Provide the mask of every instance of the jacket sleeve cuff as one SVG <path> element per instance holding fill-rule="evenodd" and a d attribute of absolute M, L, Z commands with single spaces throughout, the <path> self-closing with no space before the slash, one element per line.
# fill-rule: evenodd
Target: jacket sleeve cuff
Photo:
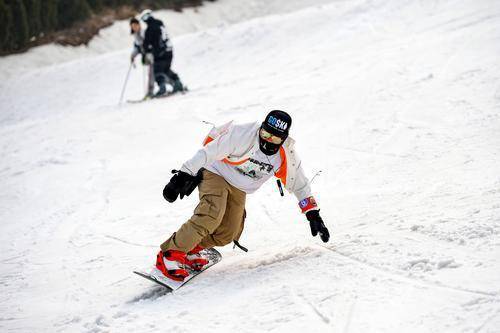
<path fill-rule="evenodd" d="M 311 196 L 304 199 L 299 202 L 299 206 L 303 214 L 304 213 L 305 213 L 312 210 L 316 210 L 319 209 L 317 204 L 316 201 L 313 196 Z"/>
<path fill-rule="evenodd" d="M 187 173 L 192 176 L 194 176 L 197 174 L 191 170 L 188 168 L 187 168 L 185 164 L 183 164 L 180 170 L 181 171 Z"/>

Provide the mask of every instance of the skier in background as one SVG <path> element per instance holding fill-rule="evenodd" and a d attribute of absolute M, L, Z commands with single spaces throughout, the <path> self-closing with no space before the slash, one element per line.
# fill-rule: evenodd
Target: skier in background
<path fill-rule="evenodd" d="M 236 125 L 231 122 L 212 130 L 204 141 L 204 147 L 197 151 L 193 157 L 184 163 L 179 171 L 173 170 L 175 174 L 164 188 L 163 195 L 168 202 L 174 202 L 177 198 L 187 196 L 198 186 L 200 200 L 191 218 L 186 222 L 163 243 L 157 256 L 156 267 L 167 277 L 173 280 L 182 281 L 189 275 L 186 265 L 198 271 L 209 262 L 199 254 L 202 249 L 225 245 L 233 242 L 240 247 L 238 240 L 243 230 L 246 213 L 245 208 L 246 194 L 253 193 L 266 181 L 274 175 L 284 184 L 286 189 L 297 197 L 300 207 L 310 224 L 312 236 L 319 234 L 323 242 L 329 241 L 329 232 L 320 216 L 318 206 L 311 193 L 310 183 L 304 174 L 300 160 L 295 151 L 293 139 L 288 136 L 292 120 L 285 111 L 275 110 L 270 112 L 262 123 L 258 122 Z"/>
<path fill-rule="evenodd" d="M 173 93 L 185 91 L 186 90 L 177 74 L 171 70 L 171 65 L 173 57 L 172 45 L 169 39 L 163 22 L 153 17 L 151 10 L 144 10 L 139 18 L 147 24 L 143 44 L 144 51 L 147 53 L 151 52 L 154 59 L 153 63 L 155 79 L 160 89 L 154 94 L 154 97 L 158 97 L 167 94 L 166 84 L 169 83 L 173 88 Z"/>
<path fill-rule="evenodd" d="M 143 47 L 144 37 L 144 30 L 142 30 L 139 20 L 135 18 L 131 18 L 130 23 L 131 34 L 133 35 L 134 39 L 133 47 L 132 52 L 130 58 L 131 63 L 135 66 L 135 58 L 139 55 L 141 55 L 141 60 L 142 64 L 146 67 L 148 75 L 147 78 L 147 91 L 144 100 L 153 96 L 154 84 L 153 59 L 152 53 L 146 53 Z"/>

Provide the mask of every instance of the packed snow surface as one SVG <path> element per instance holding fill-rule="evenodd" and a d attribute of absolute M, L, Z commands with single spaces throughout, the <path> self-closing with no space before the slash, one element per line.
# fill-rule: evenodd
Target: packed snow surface
<path fill-rule="evenodd" d="M 72 50 L 71 61 L 51 65 L 50 58 L 58 59 L 60 47 L 50 46 L 0 60 L 0 331 L 5 332 L 383 332 L 500 332 L 500 2 L 492 0 L 296 1 L 274 0 L 267 8 L 264 1 L 251 1 L 254 10 L 246 14 L 241 2 L 226 0 L 185 15 L 209 17 L 231 16 L 223 25 L 203 23 L 176 34 L 174 68 L 189 87 L 190 93 L 144 103 L 117 105 L 128 64 L 130 34 L 111 34 L 109 43 L 124 46 L 106 51 Z M 327 245 L 312 236 L 292 194 L 281 198 L 273 180 L 247 199 L 248 216 L 241 242 L 251 250 L 246 254 L 229 246 L 220 249 L 224 260 L 172 295 L 131 271 L 153 265 L 158 246 L 189 217 L 197 201 L 197 194 L 169 205 L 160 195 L 173 170 L 196 151 L 212 123 L 260 121 L 270 109 L 288 110 L 293 116 L 292 135 L 310 178 L 321 170 L 312 185 L 324 219 L 333 237 Z M 125 96 L 135 100 L 143 95 L 143 70 L 133 69 Z"/>

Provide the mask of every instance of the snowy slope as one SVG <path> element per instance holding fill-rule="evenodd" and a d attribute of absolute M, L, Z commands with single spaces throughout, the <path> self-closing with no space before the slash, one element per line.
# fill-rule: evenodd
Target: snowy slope
<path fill-rule="evenodd" d="M 0 82 L 0 266 L 0 330 L 18 332 L 147 332 L 168 331 L 386 332 L 499 332 L 500 320 L 500 4 L 496 1 L 337 1 L 273 15 L 175 37 L 174 67 L 192 90 L 188 94 L 141 104 L 116 106 L 126 71 L 129 50 L 121 50 L 28 71 Z M 194 153 L 209 128 L 202 120 L 218 123 L 232 119 L 242 122 L 260 119 L 272 108 L 283 108 L 294 116 L 292 131 L 306 170 L 311 176 L 322 170 L 312 184 L 333 237 L 327 245 L 313 238 L 291 195 L 281 198 L 272 181 L 248 199 L 248 217 L 241 242 L 251 249 L 247 254 L 227 246 L 221 249 L 223 261 L 174 295 L 166 295 L 163 290 L 131 274 L 131 270 L 153 264 L 158 245 L 189 216 L 196 202 L 196 195 L 170 205 L 160 196 L 170 172 Z M 127 93 L 129 99 L 142 95 L 142 71 L 134 70 Z"/>

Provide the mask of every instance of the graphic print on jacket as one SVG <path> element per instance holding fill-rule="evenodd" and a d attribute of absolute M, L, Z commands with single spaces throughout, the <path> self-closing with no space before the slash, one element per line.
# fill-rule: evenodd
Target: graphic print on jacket
<path fill-rule="evenodd" d="M 257 149 L 248 159 L 242 163 L 236 164 L 230 164 L 223 161 L 216 161 L 209 165 L 206 169 L 223 177 L 229 183 L 239 189 L 247 193 L 253 193 L 264 183 L 277 172 L 281 165 L 281 159 L 279 153 L 271 156 L 267 156 Z"/>
<path fill-rule="evenodd" d="M 252 158 L 251 158 L 246 162 L 239 166 L 236 166 L 236 170 L 242 174 L 251 178 L 256 179 L 260 179 L 266 175 L 270 175 L 273 170 L 273 165 L 258 161 Z"/>

